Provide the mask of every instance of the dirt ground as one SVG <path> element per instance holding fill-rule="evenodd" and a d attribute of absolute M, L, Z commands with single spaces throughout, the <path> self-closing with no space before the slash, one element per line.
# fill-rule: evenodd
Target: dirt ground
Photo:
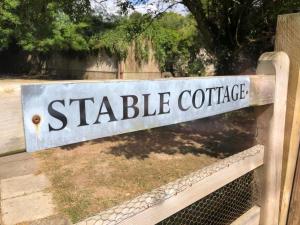
<path fill-rule="evenodd" d="M 52 183 L 51 193 L 52 192 L 59 212 L 65 215 L 75 222 L 118 204 L 188 174 L 212 163 L 248 148 L 253 145 L 255 126 L 251 109 L 223 115 L 176 125 L 115 136 L 44 151 L 35 154 L 40 161 L 40 170 L 48 175 Z"/>

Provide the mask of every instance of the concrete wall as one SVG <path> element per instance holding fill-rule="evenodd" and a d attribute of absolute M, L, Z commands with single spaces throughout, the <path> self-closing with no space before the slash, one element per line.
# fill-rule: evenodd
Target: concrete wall
<path fill-rule="evenodd" d="M 117 79 L 118 77 L 118 70 L 121 69 L 123 74 L 123 79 L 154 79 L 161 78 L 161 73 L 158 64 L 155 59 L 153 50 L 150 47 L 149 52 L 149 58 L 147 62 L 137 62 L 135 55 L 134 45 L 132 45 L 128 51 L 128 55 L 125 61 L 123 62 L 124 64 L 120 69 L 118 65 L 119 63 L 117 58 L 113 56 L 110 56 L 103 51 L 93 55 L 73 56 L 68 56 L 60 54 L 55 54 L 50 57 L 45 63 L 43 67 L 43 73 L 48 74 L 51 78 L 66 79 L 90 79 L 88 80 Z"/>
<path fill-rule="evenodd" d="M 54 78 L 56 77 L 62 79 L 108 79 L 116 79 L 118 71 L 118 62 L 117 57 L 109 56 L 103 51 L 96 54 L 92 54 L 80 56 L 70 56 L 59 54 L 55 54 L 50 57 L 45 63 L 43 67 L 43 72 L 50 75 L 50 77 Z"/>
<path fill-rule="evenodd" d="M 39 58 L 34 58 L 30 55 L 24 52 L 15 50 L 17 51 L 2 52 L 0 55 L 0 74 L 26 74 L 31 73 L 41 75 L 40 77 L 47 79 L 63 80 L 70 79 L 86 79 L 93 80 L 114 79 L 118 79 L 119 61 L 117 57 L 108 55 L 103 51 L 93 54 L 65 54 L 57 53 L 43 59 Z M 153 50 L 150 49 L 148 62 L 137 62 L 135 57 L 134 44 L 129 50 L 127 59 L 124 62 L 124 66 L 122 67 L 123 79 L 154 79 L 161 78 L 161 73 L 158 64 L 155 59 Z"/>
<path fill-rule="evenodd" d="M 135 47 L 133 44 L 128 51 L 128 55 L 124 63 L 124 79 L 155 79 L 160 78 L 162 77 L 160 69 L 158 64 L 155 58 L 153 49 L 151 47 L 149 50 L 149 57 L 147 62 L 137 62 L 136 58 L 135 57 Z"/>
<path fill-rule="evenodd" d="M 68 79 L 87 79 L 91 80 L 114 79 L 118 78 L 118 69 L 122 69 L 123 79 L 154 79 L 161 78 L 161 73 L 158 64 L 155 59 L 153 50 L 151 48 L 149 51 L 149 60 L 146 62 L 137 62 L 135 56 L 134 45 L 129 50 L 128 55 L 125 61 L 123 63 L 125 64 L 120 68 L 118 67 L 119 62 L 117 58 L 112 56 L 108 55 L 103 51 L 98 54 L 79 57 L 69 56 L 64 56 L 60 54 L 56 54 L 50 57 L 45 64 L 43 69 L 44 73 L 49 74 L 51 78 Z"/>

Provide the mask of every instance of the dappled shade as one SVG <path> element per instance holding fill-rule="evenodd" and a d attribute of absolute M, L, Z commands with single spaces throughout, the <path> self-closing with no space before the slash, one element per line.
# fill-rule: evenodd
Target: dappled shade
<path fill-rule="evenodd" d="M 124 134 L 90 141 L 92 145 L 100 145 L 107 142 L 119 143 L 116 145 L 112 146 L 105 150 L 107 153 L 128 158 L 137 158 L 141 159 L 146 158 L 152 153 L 159 153 L 171 155 L 180 154 L 190 154 L 199 155 L 204 154 L 218 158 L 224 158 L 239 152 L 252 146 L 254 142 L 254 132 L 255 128 L 254 119 L 252 112 L 248 110 L 242 110 L 225 115 L 217 116 L 180 124 L 168 126 L 147 130 Z M 77 144 L 61 147 L 62 149 L 71 150 L 75 149 L 84 143 Z"/>

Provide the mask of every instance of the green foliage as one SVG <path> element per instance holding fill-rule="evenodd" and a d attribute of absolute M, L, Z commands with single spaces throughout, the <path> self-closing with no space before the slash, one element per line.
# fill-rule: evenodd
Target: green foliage
<path fill-rule="evenodd" d="M 144 61 L 148 61 L 149 59 L 149 55 L 150 47 L 151 43 L 147 39 L 142 36 L 138 36 L 134 41 L 135 59 L 138 63 L 142 63 Z"/>
<path fill-rule="evenodd" d="M 218 73 L 238 73 L 249 66 L 254 66 L 259 55 L 263 52 L 273 50 L 274 44 L 273 42 L 276 28 L 277 16 L 281 14 L 296 12 L 300 11 L 300 0 L 183 0 L 179 2 L 186 6 L 197 22 L 198 38 L 198 42 L 200 42 L 202 47 L 206 49 L 210 54 L 216 56 L 218 63 Z M 144 0 L 134 0 L 136 1 L 127 0 L 135 5 L 145 2 Z M 172 0 L 165 0 L 164 3 L 172 5 L 175 2 Z"/>
<path fill-rule="evenodd" d="M 92 37 L 90 44 L 93 49 L 104 49 L 110 53 L 123 59 L 127 57 L 128 50 L 131 45 L 134 45 L 135 55 L 137 61 L 140 62 L 148 60 L 150 45 L 154 50 L 156 59 L 160 66 L 162 71 L 169 71 L 174 74 L 179 73 L 182 75 L 192 72 L 197 74 L 196 68 L 202 68 L 202 66 L 193 66 L 193 71 L 189 71 L 189 65 L 199 63 L 196 56 L 199 46 L 197 40 L 198 35 L 195 20 L 190 16 L 184 16 L 174 13 L 164 13 L 158 18 L 154 19 L 148 15 L 143 15 L 138 13 L 134 13 L 128 17 L 125 17 L 116 22 L 116 26 L 102 31 Z"/>
<path fill-rule="evenodd" d="M 0 3 L 0 50 L 4 49 L 8 47 L 13 37 L 14 31 L 19 24 L 20 26 L 20 21 L 15 11 L 19 4 L 19 0 L 2 0 Z"/>
<path fill-rule="evenodd" d="M 34 52 L 47 53 L 51 51 L 67 51 L 71 50 L 76 51 L 85 51 L 89 49 L 88 44 L 84 36 L 84 28 L 88 25 L 83 22 L 76 22 L 72 21 L 70 16 L 65 13 L 57 2 L 43 1 L 36 2 L 32 1 L 22 1 L 19 10 L 23 12 L 20 13 L 20 18 L 22 22 L 22 26 L 18 31 L 17 36 L 18 44 L 25 50 L 29 52 Z M 26 7 L 27 11 L 23 11 Z"/>
<path fill-rule="evenodd" d="M 55 52 L 85 52 L 103 50 L 112 55 L 116 56 L 120 59 L 126 59 L 129 49 L 133 46 L 135 53 L 136 61 L 140 63 L 149 59 L 149 48 L 154 48 L 155 57 L 160 66 L 162 71 L 171 71 L 173 75 L 178 74 L 185 75 L 189 73 L 198 73 L 200 68 L 202 68 L 201 63 L 197 58 L 197 52 L 199 48 L 198 35 L 195 20 L 190 16 L 184 16 L 174 13 L 162 13 L 159 17 L 155 18 L 147 14 L 143 15 L 138 13 L 134 13 L 129 16 L 119 17 L 112 21 L 105 20 L 99 15 L 93 13 L 91 9 L 89 0 L 4 0 L 4 3 L 0 4 L 0 12 L 2 16 L 0 20 L 1 24 L 0 33 L 1 48 L 8 47 L 11 43 L 36 56 L 41 55 L 45 56 Z M 125 4 L 124 7 L 130 7 Z"/>
<path fill-rule="evenodd" d="M 274 46 L 274 38 L 278 14 L 291 13 L 300 9 L 300 0 L 281 0 L 277 1 L 269 0 L 198 0 L 182 0 L 183 4 L 187 7 L 196 20 L 203 44 L 211 52 L 217 56 L 219 64 L 219 73 L 238 73 L 244 69 L 243 66 L 254 66 L 259 55 L 263 52 L 273 50 Z"/>
<path fill-rule="evenodd" d="M 14 43 L 20 46 L 23 50 L 34 53 L 48 53 L 52 51 L 85 51 L 90 50 L 86 38 L 87 38 L 84 32 L 88 25 L 85 21 L 90 14 L 89 9 L 89 1 L 83 0 L 4 0 L 0 2 L 0 50 L 5 48 Z"/>
<path fill-rule="evenodd" d="M 91 48 L 95 50 L 99 49 L 103 49 L 112 55 L 114 55 L 121 59 L 125 59 L 127 55 L 129 48 L 132 44 L 135 44 L 136 54 L 137 60 L 140 61 L 147 59 L 148 55 L 146 44 L 146 42 L 140 34 L 141 34 L 148 19 L 147 17 L 137 13 L 133 13 L 130 17 L 124 17 L 115 22 L 114 26 L 102 29 L 97 32 L 91 37 L 90 44 Z"/>
<path fill-rule="evenodd" d="M 199 56 L 199 48 L 206 48 L 210 55 L 216 56 L 218 63 L 218 73 L 234 73 L 243 70 L 242 66 L 252 59 L 253 63 L 263 51 L 272 50 L 277 18 L 278 14 L 288 13 L 300 8 L 300 0 L 284 0 L 280 1 L 264 0 L 187 0 L 180 1 L 190 10 L 191 15 L 184 16 L 174 13 L 161 13 L 156 16 L 145 14 L 134 13 L 129 16 L 118 17 L 111 21 L 93 12 L 91 8 L 90 0 L 0 0 L 0 51 L 11 46 L 18 46 L 22 49 L 36 55 L 41 54 L 45 55 L 59 51 L 88 52 L 103 49 L 121 59 L 126 59 L 130 47 L 134 46 L 135 55 L 138 62 L 149 59 L 149 47 L 154 48 L 156 58 L 162 71 L 170 71 L 175 75 L 200 74 L 203 69 L 202 61 Z M 148 2 L 143 0 L 118 1 L 122 11 L 133 8 L 135 4 Z M 174 0 L 166 0 L 163 2 L 172 4 Z M 251 66 L 251 62 L 247 66 Z"/>
<path fill-rule="evenodd" d="M 116 27 L 101 30 L 97 33 L 92 36 L 90 42 L 91 47 L 93 50 L 97 50 L 102 49 L 106 50 L 109 54 L 114 55 L 121 59 L 122 59 L 126 58 L 128 49 L 130 42 L 127 25 L 123 20 L 116 22 Z"/>
<path fill-rule="evenodd" d="M 154 21 L 150 29 L 146 31 L 147 35 L 153 42 L 155 48 L 155 52 L 156 58 L 160 64 L 163 71 L 169 71 L 173 73 L 178 72 L 182 75 L 185 75 L 189 73 L 195 71 L 189 71 L 189 65 L 195 62 L 196 56 L 199 49 L 199 44 L 197 40 L 198 34 L 195 21 L 191 16 L 184 16 L 174 13 L 164 13 L 158 20 Z"/>

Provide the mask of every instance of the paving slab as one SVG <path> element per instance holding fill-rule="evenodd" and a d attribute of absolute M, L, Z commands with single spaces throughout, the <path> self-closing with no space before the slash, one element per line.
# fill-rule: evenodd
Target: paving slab
<path fill-rule="evenodd" d="M 50 186 L 50 183 L 48 179 L 45 175 L 41 174 L 37 175 L 31 174 L 27 175 L 21 176 L 5 179 L 0 180 L 1 199 L 4 200 L 10 198 L 12 198 L 29 194 L 36 192 L 42 191 Z"/>
<path fill-rule="evenodd" d="M 28 195 L 2 200 L 1 203 L 2 218 L 4 225 L 14 225 L 26 221 L 30 221 L 37 220 L 43 218 L 48 217 L 55 214 L 55 208 L 53 202 L 51 193 L 37 192 Z"/>
<path fill-rule="evenodd" d="M 13 155 L 10 156 L 0 157 L 0 180 L 12 177 L 19 176 L 36 173 L 38 166 L 37 159 L 36 159 L 29 153 L 22 153 Z"/>

